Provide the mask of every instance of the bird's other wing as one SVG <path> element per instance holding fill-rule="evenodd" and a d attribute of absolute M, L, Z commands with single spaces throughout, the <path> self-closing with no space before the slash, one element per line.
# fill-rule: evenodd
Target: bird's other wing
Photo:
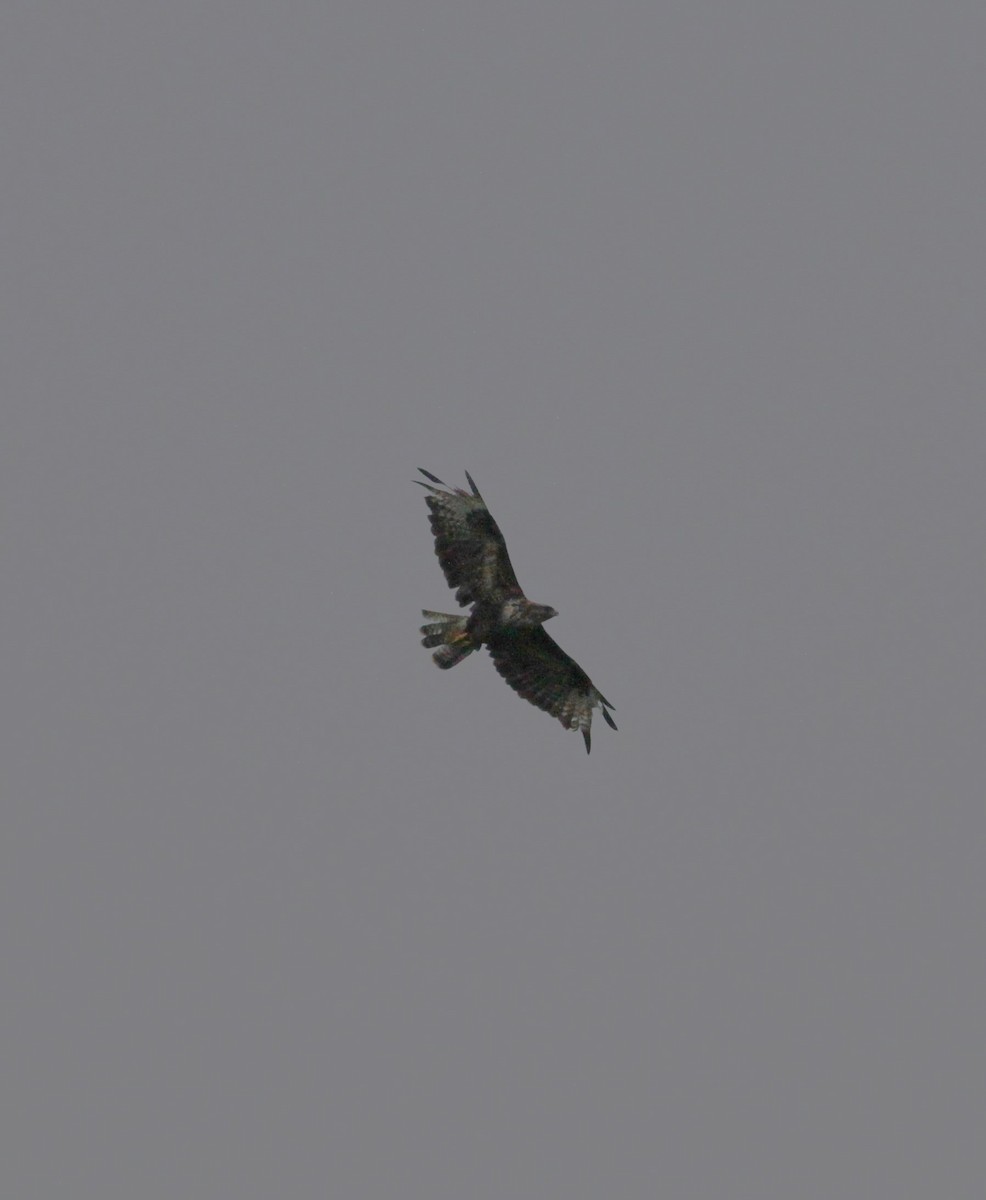
<path fill-rule="evenodd" d="M 429 472 L 419 469 L 424 476 L 440 487 L 417 481 L 430 492 L 425 500 L 430 510 L 430 521 L 435 540 L 435 550 L 449 585 L 455 590 L 459 605 L 466 606 L 485 600 L 501 600 L 509 596 L 522 594 L 509 558 L 503 536 L 468 472 L 466 476 L 472 489 L 471 493 L 457 488 L 451 488 Z"/>
<path fill-rule="evenodd" d="M 563 651 L 542 626 L 526 629 L 504 630 L 492 637 L 488 647 L 497 671 L 519 695 L 556 718 L 565 728 L 582 730 L 587 753 L 592 749 L 590 733 L 593 708 L 599 707 L 606 722 L 615 730 L 616 725 L 608 710 L 613 707 L 593 685 L 589 677 L 575 661 Z"/>

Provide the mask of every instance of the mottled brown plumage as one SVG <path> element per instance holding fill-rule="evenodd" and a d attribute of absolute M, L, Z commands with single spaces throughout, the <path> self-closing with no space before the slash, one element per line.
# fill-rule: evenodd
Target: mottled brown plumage
<path fill-rule="evenodd" d="M 608 725 L 617 729 L 608 709 L 612 708 L 577 663 L 544 631 L 543 622 L 556 615 L 555 609 L 530 602 L 521 590 L 509 558 L 503 537 L 469 473 L 465 472 L 472 493 L 446 485 L 434 475 L 420 469 L 431 483 L 418 482 L 431 493 L 426 497 L 438 560 L 459 604 L 472 610 L 466 617 L 423 610 L 430 623 L 422 626 L 423 646 L 436 648 L 433 659 L 446 670 L 485 644 L 499 673 L 520 696 L 558 719 L 565 728 L 582 730 L 587 753 L 591 748 L 592 709 L 599 707 Z"/>

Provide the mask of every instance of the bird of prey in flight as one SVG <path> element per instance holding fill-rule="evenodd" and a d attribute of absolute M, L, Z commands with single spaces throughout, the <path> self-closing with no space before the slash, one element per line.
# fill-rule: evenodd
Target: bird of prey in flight
<path fill-rule="evenodd" d="M 542 623 L 557 615 L 553 608 L 531 602 L 522 592 L 509 559 L 504 539 L 469 473 L 465 472 L 472 492 L 451 487 L 423 469 L 418 469 L 432 483 L 417 482 L 431 493 L 426 497 L 438 560 L 460 606 L 471 608 L 465 616 L 422 610 L 429 623 L 421 627 L 424 647 L 438 647 L 432 656 L 438 667 L 449 669 L 485 644 L 499 673 L 520 696 L 557 718 L 565 729 L 581 730 L 588 754 L 593 709 L 598 707 L 610 728 L 618 728 L 608 710 L 613 707 L 594 686 L 586 673 L 546 632 Z"/>

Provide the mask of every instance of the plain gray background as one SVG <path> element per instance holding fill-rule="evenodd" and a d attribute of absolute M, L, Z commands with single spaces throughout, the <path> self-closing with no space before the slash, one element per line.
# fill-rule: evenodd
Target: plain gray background
<path fill-rule="evenodd" d="M 0 13 L 2 441 L 0 1191 L 11 1200 L 322 1197 L 358 1200 L 544 1197 L 759 1199 L 981 1197 L 986 1167 L 984 676 L 986 376 L 986 11 L 979 3 L 552 2 L 29 2 Z M 594 750 L 509 692 L 484 654 L 441 674 L 418 643 L 421 608 L 455 609 L 432 550 L 417 466 L 459 485 L 471 470 L 502 527 L 526 592 L 561 611 L 549 629 L 616 705 L 617 734 L 596 719 Z"/>

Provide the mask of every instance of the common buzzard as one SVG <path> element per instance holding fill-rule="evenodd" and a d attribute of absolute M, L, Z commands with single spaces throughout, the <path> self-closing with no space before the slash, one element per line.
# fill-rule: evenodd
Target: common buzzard
<path fill-rule="evenodd" d="M 437 557 L 460 606 L 471 607 L 468 615 L 454 615 L 422 610 L 429 623 L 421 627 L 424 647 L 439 647 L 432 656 L 439 668 L 448 669 L 485 644 L 501 677 L 523 698 L 557 718 L 566 729 L 581 730 L 588 754 L 593 708 L 599 707 L 606 722 L 615 730 L 616 725 L 608 710 L 612 708 L 580 667 L 545 631 L 542 623 L 558 614 L 552 607 L 531 603 L 522 592 L 513 570 L 501 532 L 467 471 L 471 494 L 448 485 L 424 469 L 419 469 L 431 483 L 416 481 L 432 493 L 426 497 Z"/>

